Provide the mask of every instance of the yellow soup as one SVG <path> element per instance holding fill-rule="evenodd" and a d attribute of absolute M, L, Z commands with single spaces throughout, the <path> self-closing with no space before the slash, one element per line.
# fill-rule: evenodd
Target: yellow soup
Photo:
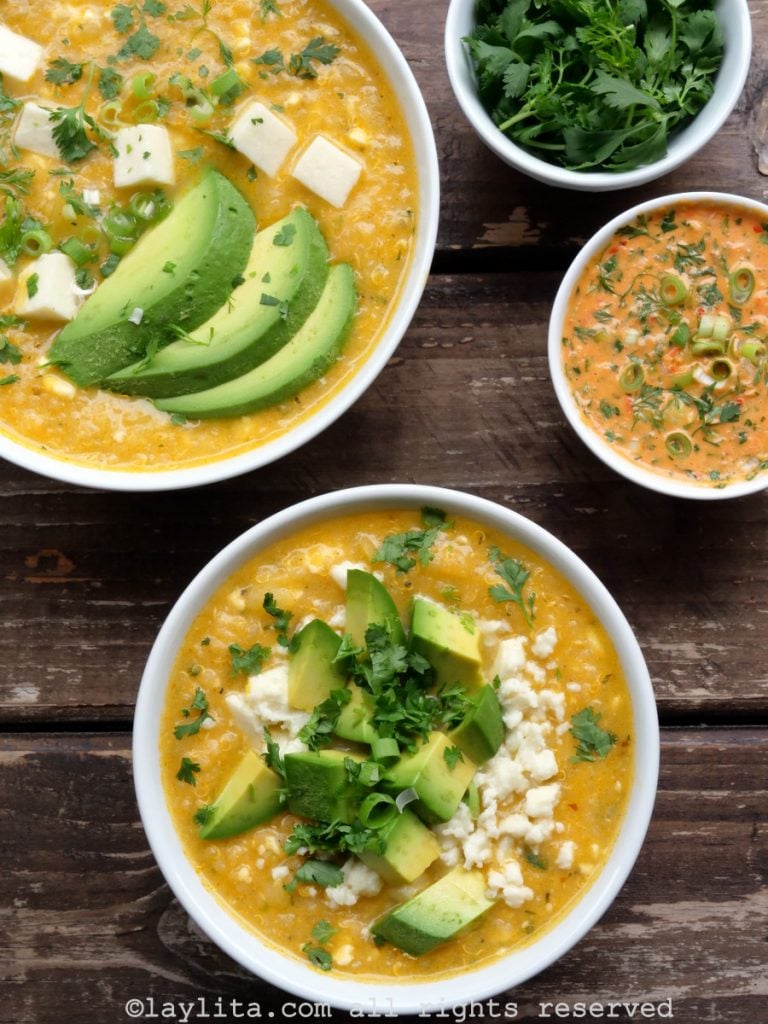
<path fill-rule="evenodd" d="M 760 216 L 745 208 L 717 203 L 684 204 L 652 211 L 620 230 L 586 268 L 573 292 L 563 332 L 563 357 L 566 376 L 585 422 L 626 458 L 668 478 L 719 488 L 752 478 L 768 470 L 768 364 L 764 340 L 768 332 L 768 230 Z"/>
<path fill-rule="evenodd" d="M 0 231 L 0 427 L 10 437 L 46 454 L 95 467 L 119 470 L 164 470 L 225 458 L 274 440 L 316 412 L 358 372 L 380 339 L 402 287 L 411 256 L 418 194 L 411 142 L 393 91 L 373 56 L 331 7 L 320 0 L 216 0 L 190 4 L 167 0 L 137 5 L 78 0 L 60 4 L 33 0 L 3 7 L 0 32 L 9 30 L 43 48 L 36 71 L 26 82 L 3 74 L 0 108 L 0 195 L 6 215 Z M 127 397 L 92 387 L 79 388 L 45 361 L 62 319 L 19 314 L 37 281 L 32 271 L 39 254 L 64 248 L 79 263 L 78 284 L 87 293 L 115 268 L 117 253 L 131 246 L 111 229 L 137 195 L 154 195 L 165 206 L 175 204 L 209 166 L 223 173 L 250 203 L 259 228 L 268 227 L 298 207 L 305 207 L 316 221 L 328 245 L 331 265 L 348 262 L 353 269 L 359 304 L 342 355 L 322 377 L 279 405 L 245 415 L 201 421 L 161 413 L 148 399 Z M 169 140 L 175 183 L 115 188 L 115 139 L 121 129 L 140 123 L 162 128 Z M 297 137 L 278 170 L 267 174 L 227 143 L 237 115 L 254 100 L 261 103 Z M 361 170 L 342 205 L 334 205 L 292 175 L 300 156 L 319 134 Z M 55 113 L 62 131 L 51 156 L 14 145 L 21 119 L 31 101 Z M 142 230 L 141 218 L 123 234 Z M 35 133 L 29 145 L 41 146 Z"/>
<path fill-rule="evenodd" d="M 169 808 L 189 858 L 208 887 L 246 927 L 289 956 L 309 959 L 319 969 L 381 982 L 435 978 L 482 966 L 533 940 L 571 909 L 601 870 L 616 840 L 633 778 L 633 722 L 630 696 L 612 643 L 584 600 L 547 564 L 529 550 L 470 520 L 444 521 L 437 510 L 426 510 L 426 523 L 417 510 L 372 512 L 317 524 L 266 549 L 225 583 L 197 618 L 182 645 L 169 684 L 159 735 L 162 772 Z M 281 809 L 260 825 L 227 838 L 202 839 L 211 808 L 248 750 L 262 752 L 274 768 L 274 746 L 265 751 L 265 728 L 286 763 L 322 732 L 327 706 L 311 717 L 289 697 L 295 644 L 292 640 L 311 619 L 320 618 L 342 637 L 352 626 L 345 610 L 345 588 L 349 571 L 376 574 L 391 597 L 410 639 L 393 651 L 395 627 L 366 633 L 364 648 L 343 662 L 345 674 L 373 672 L 378 735 L 395 734 L 403 755 L 410 737 L 417 751 L 437 737 L 448 745 L 443 772 L 465 771 L 451 818 L 428 822 L 435 860 L 408 882 L 386 879 L 346 848 L 311 853 L 336 875 L 327 886 L 300 873 L 307 859 L 305 837 L 330 826 Z M 497 699 L 503 721 L 498 749 L 476 765 L 462 755 L 447 709 L 453 700 L 465 701 L 471 684 L 430 686 L 430 668 L 415 693 L 391 688 L 399 669 L 391 662 L 419 650 L 410 613 L 419 604 L 447 617 L 476 657 L 473 667 Z M 421 893 L 450 872 L 474 878 L 489 909 L 433 948 L 418 954 L 372 940 L 371 927 L 392 909 Z M 353 810 L 352 833 L 362 826 L 364 793 L 390 792 L 385 779 L 398 768 L 376 747 L 326 736 L 332 750 L 346 751 L 358 766 L 381 758 Z M 421 693 L 432 717 L 425 727 Z M 408 732 L 417 726 L 428 729 L 428 738 Z"/>

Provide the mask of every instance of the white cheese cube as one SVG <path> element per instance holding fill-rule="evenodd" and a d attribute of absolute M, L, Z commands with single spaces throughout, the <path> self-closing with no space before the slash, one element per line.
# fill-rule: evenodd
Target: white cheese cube
<path fill-rule="evenodd" d="M 151 124 L 139 124 L 135 126 L 119 129 L 114 141 L 117 152 L 113 167 L 115 186 L 119 188 L 146 184 L 171 185 L 175 182 L 174 160 L 169 133 L 165 127 Z"/>
<path fill-rule="evenodd" d="M 236 149 L 245 156 L 260 170 L 272 178 L 277 174 L 290 150 L 296 145 L 297 137 L 291 127 L 259 101 L 251 101 L 240 111 L 230 130 L 230 137 Z"/>
<path fill-rule="evenodd" d="M 551 784 L 532 788 L 526 793 L 523 810 L 530 818 L 551 817 L 560 794 L 560 787 L 558 783 Z"/>
<path fill-rule="evenodd" d="M 4 260 L 0 258 L 0 283 L 6 282 L 13 277 L 13 273 Z"/>
<path fill-rule="evenodd" d="M 14 134 L 14 143 L 17 148 L 31 151 L 41 155 L 57 159 L 59 158 L 59 151 L 53 136 L 53 123 L 50 119 L 50 110 L 44 108 L 34 101 L 26 101 L 23 106 Z"/>
<path fill-rule="evenodd" d="M 65 253 L 51 252 L 42 255 L 28 266 L 21 275 L 16 304 L 16 313 L 23 318 L 61 321 L 65 322 L 73 319 L 77 313 L 82 298 L 78 294 L 76 289 L 75 264 Z M 34 287 L 29 281 L 34 278 Z"/>
<path fill-rule="evenodd" d="M 292 172 L 294 177 L 312 191 L 335 207 L 340 208 L 345 204 L 352 189 L 359 179 L 363 166 L 360 162 L 338 147 L 323 136 L 317 135 L 305 149 L 299 158 Z"/>
<path fill-rule="evenodd" d="M 0 25 L 0 72 L 20 82 L 28 82 L 41 64 L 43 53 L 43 48 L 35 42 L 10 30 L 5 25 Z"/>

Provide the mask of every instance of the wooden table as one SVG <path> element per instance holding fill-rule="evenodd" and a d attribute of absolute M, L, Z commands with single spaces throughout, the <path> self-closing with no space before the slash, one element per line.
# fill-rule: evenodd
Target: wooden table
<path fill-rule="evenodd" d="M 131 714 L 142 668 L 159 625 L 183 587 L 223 544 L 279 508 L 314 494 L 355 484 L 406 480 L 457 487 L 497 500 L 546 527 L 584 558 L 613 593 L 636 631 L 653 676 L 662 727 L 662 770 L 655 816 L 636 868 L 610 911 L 577 947 L 548 971 L 501 998 L 518 1004 L 518 1020 L 539 1020 L 541 1002 L 671 1000 L 677 1024 L 768 1022 L 768 666 L 768 495 L 698 505 L 669 499 L 625 483 L 593 458 L 565 424 L 547 377 L 545 329 L 555 288 L 578 245 L 611 215 L 648 196 L 703 186 L 765 198 L 768 180 L 759 174 L 756 150 L 768 118 L 768 0 L 752 0 L 755 54 L 745 95 L 716 140 L 681 170 L 640 190 L 592 196 L 548 189 L 506 168 L 479 144 L 455 105 L 442 64 L 443 1 L 374 0 L 371 4 L 401 44 L 424 90 L 439 143 L 443 193 L 439 243 L 425 297 L 401 347 L 369 392 L 335 426 L 281 463 L 233 481 L 187 493 L 128 495 L 84 490 L 46 480 L 8 464 L 0 464 L 0 665 L 0 893 L 0 1022 L 11 1024 L 114 1024 L 127 1020 L 124 1003 L 133 997 L 160 1016 L 163 1005 L 202 998 L 252 1001 L 279 1020 L 287 995 L 247 975 L 200 934 L 169 893 L 147 847 L 134 800 L 130 759 Z M 471 1019 L 500 1019 L 488 1005 Z M 349 1020 L 339 1011 L 320 1019 Z"/>

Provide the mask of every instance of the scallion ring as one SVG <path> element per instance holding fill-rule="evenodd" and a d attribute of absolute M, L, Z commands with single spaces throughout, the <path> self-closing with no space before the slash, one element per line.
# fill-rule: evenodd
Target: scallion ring
<path fill-rule="evenodd" d="M 160 109 L 156 100 L 152 99 L 147 99 L 138 105 L 133 112 L 133 120 L 137 123 L 153 122 L 159 119 L 160 115 Z"/>
<path fill-rule="evenodd" d="M 729 359 L 721 357 L 713 360 L 710 365 L 709 372 L 714 379 L 719 382 L 724 382 L 733 374 L 733 365 Z"/>
<path fill-rule="evenodd" d="M 643 385 L 645 378 L 644 371 L 641 365 L 637 362 L 630 362 L 621 373 L 619 377 L 619 385 L 625 393 L 630 393 L 639 390 Z"/>
<path fill-rule="evenodd" d="M 400 755 L 400 751 L 398 741 L 392 737 L 385 737 L 374 740 L 371 746 L 371 752 L 374 759 L 379 761 L 396 760 Z"/>
<path fill-rule="evenodd" d="M 760 340 L 748 340 L 741 345 L 738 353 L 740 357 L 748 359 L 752 363 L 756 365 L 759 361 L 765 357 L 766 351 L 765 345 Z"/>
<path fill-rule="evenodd" d="M 384 793 L 370 793 L 362 802 L 359 809 L 359 818 L 362 824 L 370 828 L 379 829 L 389 823 L 398 812 L 394 798 Z"/>
<path fill-rule="evenodd" d="M 747 302 L 750 298 L 754 290 L 756 281 L 754 273 L 749 267 L 741 266 L 732 271 L 729 277 L 728 283 L 729 289 L 729 295 L 731 302 L 741 305 Z"/>
<path fill-rule="evenodd" d="M 153 72 L 144 71 L 135 75 L 132 80 L 132 90 L 133 94 L 137 99 L 144 100 L 149 99 L 153 94 L 153 86 L 157 76 Z"/>
<path fill-rule="evenodd" d="M 690 436 L 686 432 L 677 430 L 668 433 L 665 438 L 665 446 L 668 453 L 674 458 L 683 458 L 690 455 L 693 447 Z"/>
<path fill-rule="evenodd" d="M 26 230 L 22 235 L 20 241 L 21 249 L 26 255 L 35 256 L 40 254 L 49 252 L 53 246 L 53 239 L 43 228 Z"/>
<path fill-rule="evenodd" d="M 126 124 L 123 115 L 123 107 L 122 103 L 118 98 L 104 103 L 99 110 L 98 119 L 104 126 L 110 129 L 115 129 Z"/>
<path fill-rule="evenodd" d="M 694 338 L 690 348 L 694 356 L 720 355 L 724 355 L 726 350 L 726 346 L 724 342 L 718 341 L 713 338 L 704 339 Z"/>
<path fill-rule="evenodd" d="M 682 304 L 685 300 L 688 294 L 688 290 L 683 280 L 675 275 L 668 274 L 661 277 L 659 288 L 659 294 L 661 302 L 667 306 L 676 306 Z"/>
<path fill-rule="evenodd" d="M 83 244 L 78 238 L 70 237 L 60 243 L 59 248 L 63 252 L 80 268 L 92 260 L 94 255 L 93 249 Z"/>

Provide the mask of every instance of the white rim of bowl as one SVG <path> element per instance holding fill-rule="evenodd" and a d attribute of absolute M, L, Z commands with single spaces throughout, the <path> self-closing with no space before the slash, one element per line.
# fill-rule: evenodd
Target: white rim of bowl
<path fill-rule="evenodd" d="M 471 494 L 432 486 L 389 484 L 353 488 L 312 498 L 276 514 L 239 536 L 210 561 L 188 586 L 170 612 L 151 651 L 139 690 L 134 721 L 133 766 L 137 801 L 149 844 L 167 883 L 191 918 L 226 954 L 259 977 L 299 997 L 343 1009 L 382 1013 L 432 1012 L 489 997 L 522 983 L 554 962 L 584 936 L 609 907 L 631 871 L 645 837 L 655 800 L 659 761 L 659 729 L 652 684 L 639 644 L 615 600 L 582 560 L 546 530 L 512 510 Z M 313 523 L 353 513 L 390 508 L 418 508 L 426 504 L 491 525 L 535 550 L 569 581 L 586 600 L 615 643 L 633 702 L 635 766 L 631 796 L 618 839 L 601 873 L 562 921 L 544 933 L 539 941 L 473 973 L 408 985 L 388 981 L 380 984 L 334 979 L 262 943 L 255 934 L 242 927 L 202 882 L 187 859 L 167 808 L 159 766 L 159 724 L 170 672 L 182 640 L 211 595 L 233 572 L 265 547 Z"/>
<path fill-rule="evenodd" d="M 394 310 L 375 348 L 347 384 L 304 421 L 279 438 L 243 453 L 196 466 L 162 470 L 113 470 L 93 467 L 40 452 L 25 443 L 0 432 L 0 457 L 24 468 L 59 481 L 98 489 L 130 492 L 175 490 L 209 484 L 262 468 L 294 451 L 314 438 L 344 414 L 372 384 L 393 354 L 411 322 L 427 283 L 436 242 L 439 217 L 440 188 L 437 152 L 431 121 L 419 86 L 407 61 L 390 33 L 362 0 L 327 0 L 371 50 L 395 94 L 406 121 L 412 143 L 418 178 L 418 211 L 416 241 L 409 269 Z"/>
<path fill-rule="evenodd" d="M 591 452 L 613 470 L 633 482 L 653 491 L 674 497 L 713 501 L 736 498 L 760 492 L 768 486 L 768 471 L 749 481 L 742 481 L 719 488 L 667 478 L 644 467 L 619 454 L 592 429 L 581 416 L 565 375 L 562 358 L 562 336 L 571 295 L 589 260 L 606 246 L 617 230 L 642 214 L 683 203 L 719 203 L 756 212 L 768 220 L 768 205 L 732 194 L 706 191 L 677 193 L 646 201 L 615 217 L 589 239 L 572 262 L 556 294 L 550 318 L 548 334 L 548 357 L 550 376 L 560 405 L 571 426 Z"/>
<path fill-rule="evenodd" d="M 747 0 L 716 0 L 716 11 L 728 6 L 728 18 L 719 18 L 726 37 L 725 51 L 717 82 L 727 78 L 728 85 L 715 92 L 693 121 L 676 135 L 666 156 L 659 161 L 625 172 L 582 172 L 569 170 L 544 161 L 516 145 L 500 131 L 479 100 L 473 71 L 462 38 L 468 35 L 475 26 L 475 0 L 451 0 L 446 20 L 444 42 L 447 71 L 456 99 L 470 124 L 488 148 L 511 166 L 537 180 L 556 187 L 580 191 L 612 191 L 644 184 L 672 171 L 688 160 L 717 133 L 735 106 L 743 90 L 750 64 L 752 45 L 752 28 Z"/>

